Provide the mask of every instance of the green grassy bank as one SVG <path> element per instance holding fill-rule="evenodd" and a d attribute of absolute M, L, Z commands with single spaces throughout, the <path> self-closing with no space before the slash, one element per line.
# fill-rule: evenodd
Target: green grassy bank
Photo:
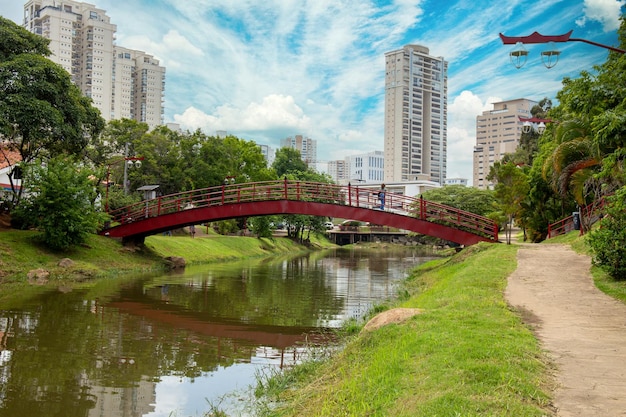
<path fill-rule="evenodd" d="M 348 336 L 344 349 L 323 361 L 306 363 L 289 371 L 261 381 L 258 392 L 263 395 L 257 403 L 257 416 L 553 416 L 549 395 L 552 385 L 550 366 L 531 331 L 523 324 L 518 314 L 508 307 L 503 296 L 507 278 L 516 268 L 517 245 L 477 244 L 449 257 L 427 263 L 414 270 L 406 281 L 401 297 L 394 306 L 420 308 L 422 313 L 402 323 L 387 325 L 377 330 Z M 38 286 L 27 283 L 26 272 L 40 267 L 51 271 L 50 285 L 101 285 L 108 280 L 93 279 L 133 272 L 162 269 L 164 256 L 182 256 L 190 263 L 217 262 L 255 256 L 289 253 L 308 249 L 284 238 L 269 239 L 211 236 L 192 239 L 188 236 L 155 236 L 148 238 L 143 248 L 126 248 L 113 239 L 93 236 L 87 244 L 69 253 L 51 253 L 34 243 L 32 232 L 0 231 L 0 306 L 8 295 L 26 294 Z M 598 288 L 626 302 L 626 283 L 613 281 L 594 266 L 592 272 Z M 588 253 L 583 237 L 573 233 L 545 242 L 567 244 L 579 252 Z M 72 267 L 62 268 L 56 265 L 65 256 L 76 262 Z M 312 241 L 318 247 L 331 245 L 322 239 Z"/>
<path fill-rule="evenodd" d="M 36 233 L 30 231 L 0 230 L 0 304 L 10 298 L 27 298 L 30 294 L 46 286 L 56 287 L 63 286 L 67 287 L 93 285 L 102 278 L 117 276 L 132 273 L 164 270 L 165 266 L 164 258 L 168 256 L 176 256 L 184 258 L 188 264 L 210 263 L 280 254 L 291 254 L 312 249 L 285 238 L 230 237 L 215 235 L 207 235 L 193 239 L 186 235 L 163 236 L 159 235 L 146 238 L 145 245 L 137 247 L 125 247 L 117 240 L 96 235 L 90 236 L 86 244 L 66 252 L 53 252 L 38 244 L 35 239 Z M 50 272 L 48 278 L 34 285 L 33 279 L 28 280 L 28 272 L 39 269 Z M 317 248 L 333 246 L 327 239 L 311 237 L 312 246 Z M 73 263 L 69 266 L 59 266 L 59 261 L 68 257 Z"/>
<path fill-rule="evenodd" d="M 423 313 L 400 324 L 391 324 L 372 332 L 362 333 L 348 341 L 344 349 L 327 361 L 313 365 L 309 364 L 275 377 L 289 380 L 283 383 L 274 381 L 263 384 L 268 398 L 281 407 L 267 409 L 265 414 L 275 416 L 540 416 L 550 415 L 548 389 L 551 382 L 546 363 L 535 338 L 516 313 L 509 309 L 503 295 L 507 277 L 516 267 L 516 245 L 479 244 L 466 249 L 452 257 L 427 263 L 413 272 L 406 284 L 406 296 L 399 306 L 421 308 Z M 271 387 L 284 387 L 288 383 L 292 388 L 272 391 Z"/>

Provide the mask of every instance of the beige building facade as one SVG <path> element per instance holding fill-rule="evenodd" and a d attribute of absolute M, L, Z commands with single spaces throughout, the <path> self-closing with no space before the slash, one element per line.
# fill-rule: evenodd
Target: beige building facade
<path fill-rule="evenodd" d="M 420 45 L 406 45 L 401 49 L 386 53 L 384 141 L 384 180 L 389 183 L 415 180 L 419 176 L 427 175 L 429 179 L 442 185 L 445 181 L 447 166 L 447 68 L 448 64 L 443 58 L 429 55 L 429 49 Z"/>
<path fill-rule="evenodd" d="M 294 135 L 296 136 L 284 138 L 281 142 L 281 147 L 287 147 L 291 148 L 296 149 L 300 151 L 302 160 L 310 167 L 315 168 L 317 163 L 317 141 L 309 138 L 302 135 Z"/>
<path fill-rule="evenodd" d="M 142 51 L 132 50 L 115 45 L 116 25 L 111 22 L 105 11 L 92 4 L 69 0 L 30 0 L 25 3 L 23 26 L 29 31 L 40 35 L 50 40 L 51 60 L 59 64 L 70 73 L 72 80 L 86 96 L 92 99 L 94 107 L 98 108 L 104 120 L 127 118 L 146 123 L 152 128 L 163 124 L 163 98 L 165 82 L 165 70 L 156 59 Z"/>
<path fill-rule="evenodd" d="M 497 161 L 501 160 L 505 153 L 513 153 L 518 147 L 522 131 L 522 123 L 519 118 L 532 118 L 531 110 L 538 102 L 522 98 L 501 102 L 493 103 L 493 110 L 485 111 L 476 118 L 476 143 L 473 153 L 473 186 L 480 189 L 488 189 L 493 188 L 494 184 L 487 180 L 491 166 Z"/>
<path fill-rule="evenodd" d="M 334 160 L 328 162 L 328 173 L 333 180 L 338 184 L 347 184 L 350 180 L 349 162 L 345 160 Z"/>

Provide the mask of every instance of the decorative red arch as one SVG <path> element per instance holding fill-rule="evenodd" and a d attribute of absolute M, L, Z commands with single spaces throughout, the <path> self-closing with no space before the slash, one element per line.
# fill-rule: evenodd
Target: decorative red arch
<path fill-rule="evenodd" d="M 384 209 L 380 209 L 376 188 L 364 186 L 342 186 L 330 184 L 284 180 L 225 185 L 159 197 L 109 212 L 113 225 L 100 233 L 111 237 L 138 238 L 189 225 L 234 218 L 281 214 L 298 214 L 345 218 L 394 227 L 440 238 L 465 245 L 471 245 L 481 241 L 498 242 L 497 225 L 488 218 L 422 199 L 387 192 Z"/>

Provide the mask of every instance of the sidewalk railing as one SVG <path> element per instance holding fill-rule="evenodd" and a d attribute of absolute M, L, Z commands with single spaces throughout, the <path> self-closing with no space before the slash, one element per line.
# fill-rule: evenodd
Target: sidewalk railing
<path fill-rule="evenodd" d="M 587 232 L 587 230 L 601 218 L 601 214 L 606 203 L 604 198 L 601 199 L 581 208 L 577 215 L 574 214 L 549 225 L 548 230 L 547 239 L 551 238 L 576 230 L 580 230 L 580 234 L 582 235 Z"/>

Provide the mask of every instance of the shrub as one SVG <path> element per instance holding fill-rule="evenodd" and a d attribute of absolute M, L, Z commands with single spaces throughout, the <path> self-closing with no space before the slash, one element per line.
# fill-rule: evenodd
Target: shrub
<path fill-rule="evenodd" d="M 589 243 L 594 255 L 593 259 L 594 263 L 602 268 L 612 277 L 617 280 L 626 280 L 626 206 L 624 202 L 626 198 L 626 187 L 622 187 L 614 196 L 608 198 L 609 203 L 606 210 L 606 214 L 600 222 L 600 227 L 592 231 L 589 235 Z"/>
<path fill-rule="evenodd" d="M 21 222 L 22 227 L 32 227 L 41 232 L 38 237 L 50 248 L 57 250 L 66 250 L 73 246 L 79 245 L 85 242 L 88 236 L 95 233 L 104 220 L 103 215 L 95 210 L 94 203 L 96 192 L 92 179 L 92 171 L 66 157 L 58 157 L 49 160 L 46 164 L 37 165 L 30 167 L 27 177 L 27 194 L 15 211 L 15 218 Z"/>

